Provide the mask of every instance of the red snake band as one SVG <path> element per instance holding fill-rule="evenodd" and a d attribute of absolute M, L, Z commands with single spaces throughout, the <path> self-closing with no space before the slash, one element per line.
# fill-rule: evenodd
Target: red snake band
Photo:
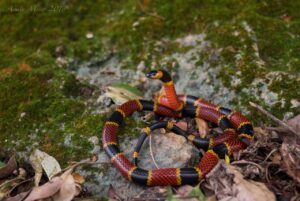
<path fill-rule="evenodd" d="M 171 105 L 164 103 L 160 104 L 145 100 L 131 100 L 119 106 L 104 125 L 102 133 L 102 142 L 105 150 L 112 162 L 125 178 L 136 183 L 151 186 L 162 186 L 169 185 L 174 186 L 188 184 L 195 184 L 205 177 L 218 162 L 221 159 L 234 153 L 246 148 L 253 136 L 253 129 L 251 124 L 246 117 L 237 112 L 232 112 L 226 108 L 218 107 L 218 109 L 214 108 L 211 103 L 207 106 L 205 102 L 191 96 L 177 96 L 173 87 L 174 96 L 168 96 L 167 98 L 175 97 L 178 103 Z M 218 125 L 224 131 L 223 138 L 203 141 L 200 147 L 205 149 L 205 145 L 208 150 L 204 155 L 200 161 L 195 167 L 183 168 L 164 168 L 152 170 L 145 170 L 137 166 L 137 163 L 132 163 L 119 149 L 117 138 L 117 133 L 120 126 L 126 118 L 136 111 L 143 111 L 152 111 L 161 116 L 167 117 L 180 118 L 185 117 L 194 118 L 198 117 Z M 143 135 L 149 135 L 151 131 L 159 126 L 168 128 L 188 138 L 189 136 L 175 127 L 167 123 L 159 123 L 152 125 L 152 129 L 150 127 L 143 130 Z M 164 71 L 151 71 L 147 76 L 155 79 L 159 79 L 168 85 L 172 85 L 170 76 Z M 190 140 L 194 145 L 196 140 L 190 137 Z M 179 108 L 174 108 L 175 104 Z M 138 156 L 138 152 L 136 152 L 135 156 Z M 172 102 L 172 99 L 167 101 Z M 201 103 L 201 106 L 196 105 Z"/>

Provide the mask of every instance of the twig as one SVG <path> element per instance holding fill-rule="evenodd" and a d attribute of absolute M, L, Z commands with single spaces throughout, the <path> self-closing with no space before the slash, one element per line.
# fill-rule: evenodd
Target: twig
<path fill-rule="evenodd" d="M 64 172 L 69 170 L 72 169 L 72 170 L 81 165 L 90 165 L 105 164 L 111 164 L 111 162 L 109 161 L 101 161 L 97 162 L 97 161 L 95 162 L 89 160 L 89 159 L 85 159 L 87 160 L 84 160 L 80 162 L 76 162 L 67 167 L 63 169 L 59 172 L 54 175 L 54 176 L 52 177 L 57 176 L 63 173 Z"/>
<path fill-rule="evenodd" d="M 292 135 L 294 134 L 290 132 L 289 129 L 288 129 L 284 127 L 267 127 L 264 129 L 267 129 L 269 131 L 274 131 L 278 132 L 282 134 L 288 135 Z"/>
<path fill-rule="evenodd" d="M 272 150 L 267 156 L 264 160 L 263 162 L 267 161 L 267 160 L 273 153 L 277 151 L 276 147 L 275 149 Z"/>
<path fill-rule="evenodd" d="M 249 164 L 253 165 L 257 167 L 262 171 L 260 172 L 264 172 L 264 168 L 260 166 L 260 165 L 256 163 L 251 161 L 241 160 L 239 161 L 235 161 L 230 164 L 237 164 L 235 165 L 242 164 Z"/>
<path fill-rule="evenodd" d="M 157 169 L 159 169 L 159 167 L 156 162 L 153 155 L 152 146 L 152 138 L 150 133 L 149 138 L 149 140 L 150 154 L 153 162 Z"/>
<path fill-rule="evenodd" d="M 291 132 L 299 137 L 300 137 L 300 134 L 295 131 L 294 129 L 284 122 L 279 119 L 273 115 L 271 114 L 267 111 L 257 104 L 252 102 L 249 102 L 250 105 L 258 110 L 262 113 L 269 117 L 270 118 L 275 122 L 280 125 L 286 128 Z"/>

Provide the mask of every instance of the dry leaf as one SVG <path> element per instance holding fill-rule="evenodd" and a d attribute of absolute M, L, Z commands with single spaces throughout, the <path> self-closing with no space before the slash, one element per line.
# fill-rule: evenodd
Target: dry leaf
<path fill-rule="evenodd" d="M 24 201 L 30 201 L 43 199 L 50 198 L 53 200 L 59 201 L 63 201 L 72 200 L 75 196 L 79 195 L 82 190 L 82 188 L 80 184 L 79 183 L 83 183 L 84 179 L 78 174 L 76 177 L 78 181 L 78 183 L 75 182 L 75 180 L 71 173 L 72 173 L 74 169 L 79 163 L 70 167 L 64 172 L 59 176 L 53 177 L 50 181 L 43 185 L 38 187 L 34 187 L 27 197 Z M 19 198 L 23 198 L 25 194 L 29 193 L 28 192 L 24 192 L 19 194 L 14 197 L 8 198 L 12 200 L 16 200 Z"/>
<path fill-rule="evenodd" d="M 293 128 L 294 128 L 295 131 L 299 133 L 300 133 L 300 114 L 291 119 L 287 121 L 287 124 Z"/>
<path fill-rule="evenodd" d="M 142 93 L 136 88 L 126 84 L 114 84 L 114 85 L 107 87 L 107 90 L 105 95 L 113 100 L 113 102 L 117 104 L 118 105 L 120 105 L 130 100 L 135 99 L 139 99 L 142 97 Z"/>
<path fill-rule="evenodd" d="M 291 176 L 292 178 L 300 183 L 300 173 L 299 168 L 300 164 L 299 160 L 300 156 L 300 147 L 298 143 L 297 145 L 297 142 L 293 140 L 289 140 L 289 142 L 288 143 L 286 139 L 281 146 L 281 147 L 280 151 L 282 156 L 284 168 L 287 170 L 287 174 Z"/>
<path fill-rule="evenodd" d="M 196 118 L 196 122 L 198 129 L 198 130 L 200 137 L 204 138 L 208 135 L 209 131 L 208 125 L 207 122 L 202 119 L 198 118 Z"/>
<path fill-rule="evenodd" d="M 78 188 L 75 183 L 75 181 L 72 175 L 70 174 L 64 178 L 64 180 L 63 184 L 62 184 L 60 189 L 53 197 L 54 200 L 57 201 L 67 201 L 72 200 L 75 196 L 79 195 L 82 189 L 81 188 L 81 187 Z"/>
<path fill-rule="evenodd" d="M 23 201 L 32 201 L 36 200 L 43 199 L 50 197 L 56 193 L 61 187 L 64 181 L 61 177 L 54 177 L 54 178 L 50 180 L 50 181 L 43 185 L 38 187 L 34 187 L 27 198 Z"/>
<path fill-rule="evenodd" d="M 116 193 L 116 192 L 112 186 L 111 184 L 109 187 L 108 193 L 108 197 L 110 201 L 119 201 L 123 199 Z"/>
<path fill-rule="evenodd" d="M 6 198 L 5 201 L 20 201 L 25 199 L 31 192 L 31 190 L 30 190 L 26 192 L 23 192 L 13 197 Z"/>
<path fill-rule="evenodd" d="M 72 175 L 76 183 L 81 184 L 83 184 L 85 181 L 84 177 L 78 173 L 77 172 L 73 172 L 75 173 L 72 173 Z"/>
<path fill-rule="evenodd" d="M 0 168 L 0 179 L 10 176 L 17 168 L 17 163 L 14 156 L 12 156 L 4 167 Z"/>
<path fill-rule="evenodd" d="M 19 182 L 11 188 L 10 188 L 8 193 L 7 194 L 8 197 L 13 197 L 15 195 L 19 194 L 21 191 L 22 193 L 27 191 L 28 195 L 32 188 L 34 184 L 33 185 L 33 180 L 31 179 L 26 179 L 28 180 L 24 180 L 20 182 Z"/>
<path fill-rule="evenodd" d="M 210 188 L 214 189 L 215 194 L 218 200 L 227 201 L 231 200 L 242 201 L 264 201 L 266 200 L 271 201 L 275 201 L 276 199 L 273 193 L 262 183 L 244 179 L 242 174 L 238 171 L 236 167 L 227 164 L 223 161 L 222 161 L 207 175 L 206 180 L 210 186 Z"/>
<path fill-rule="evenodd" d="M 187 131 L 187 122 L 181 121 L 179 123 L 178 121 L 175 125 L 181 129 L 185 131 Z"/>
<path fill-rule="evenodd" d="M 55 158 L 49 155 L 48 154 L 37 149 L 36 148 L 30 156 L 30 162 L 35 171 L 35 184 L 37 187 L 39 183 L 44 169 L 49 179 L 50 179 L 55 175 L 60 172 L 61 172 L 61 169 L 59 164 Z"/>
<path fill-rule="evenodd" d="M 8 180 L 6 181 L 0 185 L 0 200 L 6 196 L 11 190 L 12 189 L 20 183 L 24 181 L 24 178 L 18 177 L 15 178 L 10 180 Z"/>

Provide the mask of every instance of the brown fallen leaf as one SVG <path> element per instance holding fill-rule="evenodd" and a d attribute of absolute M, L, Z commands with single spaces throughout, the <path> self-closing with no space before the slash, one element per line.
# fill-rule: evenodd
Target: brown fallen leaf
<path fill-rule="evenodd" d="M 59 164 L 55 158 L 42 151 L 41 151 L 38 149 L 34 149 L 30 156 L 30 162 L 35 171 L 35 184 L 37 187 L 39 183 L 43 172 L 43 169 L 50 180 L 55 175 L 60 172 L 61 172 L 61 168 Z"/>
<path fill-rule="evenodd" d="M 240 173 L 236 167 L 227 164 L 223 161 L 222 161 L 207 175 L 206 180 L 209 185 L 211 189 L 213 189 L 218 200 L 225 201 L 229 200 L 244 201 L 264 201 L 266 200 L 271 201 L 275 201 L 276 199 L 273 193 L 262 183 L 244 179 L 242 174 Z"/>
<path fill-rule="evenodd" d="M 0 179 L 7 177 L 13 174 L 13 173 L 17 168 L 17 163 L 15 159 L 15 156 L 12 156 L 4 167 L 0 168 Z"/>
<path fill-rule="evenodd" d="M 24 180 L 20 182 L 19 182 L 11 188 L 10 187 L 8 194 L 7 192 L 7 197 L 12 197 L 16 195 L 24 192 L 28 192 L 28 196 L 29 194 L 29 193 L 34 185 L 33 179 L 31 177 L 30 179 Z"/>
<path fill-rule="evenodd" d="M 111 184 L 109 187 L 108 193 L 108 197 L 110 201 L 119 201 L 123 200 L 116 192 Z"/>
<path fill-rule="evenodd" d="M 187 131 L 187 126 L 188 128 L 187 122 L 183 121 L 179 121 L 181 122 L 177 122 L 175 125 L 179 127 L 181 129 L 185 131 Z"/>
<path fill-rule="evenodd" d="M 61 187 L 57 193 L 52 197 L 55 201 L 66 201 L 73 200 L 74 197 L 78 195 L 79 195 L 82 190 L 81 186 L 80 185 L 76 185 L 74 178 L 71 174 L 64 176 L 64 181 L 61 186 Z"/>
<path fill-rule="evenodd" d="M 61 177 L 55 177 L 52 179 L 43 185 L 42 185 L 38 187 L 34 187 L 28 196 L 24 201 L 32 201 L 36 200 L 43 199 L 50 197 L 58 191 L 61 187 L 64 181 Z M 17 196 L 19 196 L 18 194 Z"/>
<path fill-rule="evenodd" d="M 84 177 L 78 173 L 77 172 L 73 172 L 75 173 L 72 173 L 72 175 L 76 183 L 81 184 L 83 184 L 85 181 Z"/>
<path fill-rule="evenodd" d="M 30 190 L 26 192 L 23 192 L 13 197 L 6 198 L 5 201 L 18 201 L 25 200 L 25 199 L 31 192 L 31 190 Z"/>
<path fill-rule="evenodd" d="M 299 159 L 300 157 L 300 144 L 296 141 L 292 139 L 285 139 L 281 146 L 280 151 L 282 156 L 284 169 L 288 170 L 287 171 L 287 174 L 291 176 L 292 178 L 300 183 L 300 169 L 299 171 L 300 163 Z"/>
<path fill-rule="evenodd" d="M 87 163 L 85 162 L 79 162 L 71 166 L 67 167 L 63 173 L 56 174 L 50 181 L 43 185 L 38 187 L 34 187 L 29 193 L 27 192 L 23 192 L 13 197 L 9 197 L 10 200 L 21 200 L 18 198 L 24 198 L 25 194 L 26 195 L 26 199 L 22 199 L 22 200 L 27 201 L 45 199 L 64 201 L 72 200 L 75 196 L 79 195 L 82 190 L 81 184 L 79 184 L 84 182 L 84 178 L 80 175 L 77 173 L 75 173 L 76 180 L 72 175 L 72 173 L 77 166 L 83 164 Z M 77 181 L 78 183 L 75 182 Z"/>
<path fill-rule="evenodd" d="M 0 200 L 1 200 L 9 194 L 11 190 L 12 189 L 16 186 L 24 181 L 24 178 L 20 177 L 16 177 L 16 178 L 11 179 L 4 182 L 0 185 Z"/>
<path fill-rule="evenodd" d="M 196 122 L 198 129 L 198 130 L 200 137 L 204 138 L 205 137 L 208 135 L 209 131 L 208 125 L 207 122 L 202 119 L 198 118 L 196 118 Z"/>
<path fill-rule="evenodd" d="M 294 128 L 295 131 L 299 133 L 300 133 L 300 114 L 291 119 L 287 121 L 287 124 L 293 128 Z"/>
<path fill-rule="evenodd" d="M 34 187 L 30 192 L 31 193 L 25 192 L 21 193 L 13 197 L 9 198 L 11 200 L 18 200 L 19 198 L 23 198 L 27 196 L 25 200 L 23 201 L 30 201 L 43 199 L 50 198 L 57 201 L 66 201 L 71 200 L 76 196 L 82 191 L 82 189 L 81 185 L 75 183 L 74 177 L 70 174 L 73 170 L 73 168 L 70 168 L 61 175 L 53 178 L 50 181 L 43 185 L 38 187 Z"/>

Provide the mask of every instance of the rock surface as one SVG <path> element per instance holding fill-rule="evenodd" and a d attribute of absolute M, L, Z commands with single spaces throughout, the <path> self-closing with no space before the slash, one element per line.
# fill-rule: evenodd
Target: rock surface
<path fill-rule="evenodd" d="M 165 133 L 163 134 L 158 131 L 154 131 L 152 134 L 151 144 L 152 146 L 153 156 L 159 168 L 174 167 L 185 167 L 196 154 L 192 149 L 192 145 L 188 144 L 184 138 L 173 133 Z M 81 169 L 79 172 L 88 178 L 88 182 L 84 184 L 89 193 L 105 196 L 107 193 L 109 186 L 112 185 L 117 193 L 123 197 L 134 197 L 143 191 L 145 187 L 128 182 L 112 164 L 102 164 L 93 166 L 93 171 Z M 149 139 L 147 139 L 144 144 L 140 153 L 139 162 L 139 167 L 149 170 L 150 169 L 157 169 L 150 154 L 149 143 Z M 133 161 L 132 154 L 137 142 L 137 139 L 127 138 L 120 142 L 120 148 L 131 161 Z M 106 162 L 110 160 L 102 149 L 98 154 L 99 162 Z"/>

